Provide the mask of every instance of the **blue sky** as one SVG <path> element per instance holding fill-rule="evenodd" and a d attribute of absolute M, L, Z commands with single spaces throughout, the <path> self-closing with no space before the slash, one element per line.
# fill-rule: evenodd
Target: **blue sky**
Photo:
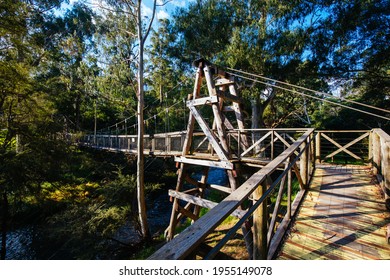
<path fill-rule="evenodd" d="M 166 2 L 165 6 L 158 6 L 156 12 L 156 18 L 159 19 L 169 18 L 172 13 L 178 8 L 187 6 L 189 2 L 193 2 L 196 0 L 157 0 L 157 4 L 161 5 Z M 58 13 L 63 13 L 67 9 L 71 7 L 75 2 L 81 2 L 88 3 L 94 9 L 99 9 L 98 6 L 99 3 L 104 2 L 104 0 L 86 0 L 88 1 L 80 0 L 69 0 L 69 4 L 63 4 L 60 12 Z M 144 15 L 150 17 L 151 13 L 152 15 L 153 0 L 144 0 L 142 6 Z"/>

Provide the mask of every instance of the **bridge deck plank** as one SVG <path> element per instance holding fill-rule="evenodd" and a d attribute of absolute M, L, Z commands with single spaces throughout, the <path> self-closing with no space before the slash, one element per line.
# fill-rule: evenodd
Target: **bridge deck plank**
<path fill-rule="evenodd" d="M 390 214 L 387 210 L 378 186 L 372 182 L 368 166 L 343 166 L 321 165 L 317 167 L 311 187 L 300 209 L 299 213 L 286 241 L 279 252 L 278 259 L 384 259 L 390 259 L 390 246 L 386 240 L 386 225 L 390 223 Z"/>

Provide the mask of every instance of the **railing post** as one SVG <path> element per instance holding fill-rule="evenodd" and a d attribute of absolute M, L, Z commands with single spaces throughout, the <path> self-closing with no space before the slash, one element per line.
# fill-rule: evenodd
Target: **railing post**
<path fill-rule="evenodd" d="M 321 132 L 318 131 L 315 137 L 315 157 L 316 163 L 321 163 Z"/>
<path fill-rule="evenodd" d="M 305 190 L 307 188 L 308 178 L 307 173 L 308 175 L 308 160 L 307 145 L 307 141 L 304 141 L 301 146 L 301 152 L 303 149 L 303 152 L 300 159 L 300 173 Z"/>
<path fill-rule="evenodd" d="M 168 135 L 166 135 L 166 143 L 167 153 L 171 152 L 171 137 Z"/>
<path fill-rule="evenodd" d="M 369 138 L 368 155 L 368 160 L 370 164 L 371 169 L 373 166 L 372 162 L 373 158 L 373 137 L 374 133 L 372 129 L 369 134 Z"/>
<path fill-rule="evenodd" d="M 238 145 L 237 150 L 238 148 L 237 154 L 240 158 L 241 150 L 241 130 L 238 130 Z"/>
<path fill-rule="evenodd" d="M 271 160 L 275 159 L 274 158 L 274 136 L 275 138 L 274 134 L 274 130 L 272 130 L 271 137 Z"/>
<path fill-rule="evenodd" d="M 154 153 L 156 149 L 156 139 L 157 138 L 153 137 L 151 139 L 151 151 Z"/>
<path fill-rule="evenodd" d="M 260 205 L 253 213 L 253 260 L 267 260 L 268 248 L 267 235 L 268 231 L 267 227 L 268 219 L 267 202 L 266 198 Z M 269 187 L 268 177 L 266 177 L 266 181 L 265 179 L 258 188 L 254 191 L 253 196 L 254 202 L 261 198 Z"/>
<path fill-rule="evenodd" d="M 289 220 L 291 219 L 291 210 L 292 200 L 291 202 L 292 194 L 292 168 L 289 168 L 287 176 L 287 212 L 286 214 Z M 289 157 L 287 162 L 288 166 L 292 160 L 292 159 L 293 158 Z"/>
<path fill-rule="evenodd" d="M 374 130 L 372 134 L 372 162 L 373 166 L 372 170 L 374 175 L 375 175 L 379 174 L 380 170 L 380 162 L 381 164 L 380 156 L 381 158 L 380 151 L 380 138 L 375 129 Z"/>
<path fill-rule="evenodd" d="M 390 169 L 389 171 L 390 165 L 390 146 L 390 142 L 387 142 L 385 138 L 380 138 L 381 161 L 381 174 L 383 178 L 383 190 L 385 193 L 385 202 L 388 209 L 390 209 Z"/>

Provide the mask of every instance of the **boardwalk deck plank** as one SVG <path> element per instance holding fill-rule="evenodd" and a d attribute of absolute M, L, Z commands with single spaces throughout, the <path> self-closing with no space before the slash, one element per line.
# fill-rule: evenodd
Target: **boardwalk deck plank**
<path fill-rule="evenodd" d="M 390 259 L 390 246 L 386 241 L 386 226 L 390 221 L 390 215 L 380 194 L 379 187 L 372 182 L 368 166 L 343 166 L 320 165 L 316 170 L 311 187 L 301 207 L 295 223 L 291 229 L 289 235 L 281 249 L 278 255 L 278 259 L 369 259 Z"/>

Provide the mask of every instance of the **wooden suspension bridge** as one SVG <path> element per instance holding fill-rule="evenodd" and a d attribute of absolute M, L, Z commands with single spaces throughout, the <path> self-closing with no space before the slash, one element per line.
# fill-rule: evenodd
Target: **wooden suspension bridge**
<path fill-rule="evenodd" d="M 186 131 L 145 135 L 145 155 L 160 157 L 174 157 L 178 168 L 178 179 L 175 189 L 168 191 L 173 204 L 170 223 L 166 231 L 167 243 L 148 259 L 178 259 L 195 258 L 200 259 L 231 258 L 228 248 L 240 241 L 246 249 L 245 258 L 253 259 L 390 259 L 390 155 L 390 136 L 380 129 L 347 131 L 317 131 L 313 129 L 245 129 L 242 111 L 242 101 L 235 90 L 235 81 L 229 74 L 204 60 L 194 62 L 197 68 L 194 89 L 187 102 L 190 114 Z M 94 148 L 127 153 L 136 153 L 137 136 L 133 135 L 86 135 L 79 140 L 80 144 Z M 208 176 L 211 168 L 225 169 L 228 180 L 228 186 L 208 184 Z M 176 232 L 178 224 L 185 219 L 192 219 L 192 224 L 181 233 Z M 221 231 L 220 227 L 228 216 L 234 216 L 234 224 Z M 208 237 L 216 232 L 221 232 L 218 243 L 208 244 Z M 346 163 L 352 159 L 364 165 L 335 165 L 332 161 L 342 161 Z M 218 192 L 222 198 L 216 202 L 207 197 L 212 192 Z M 204 118 L 201 113 L 209 109 L 213 116 L 212 120 Z M 201 86 L 205 80 L 208 94 L 202 95 Z M 202 174 L 200 179 L 193 179 L 194 169 Z M 206 214 L 201 215 L 201 208 L 209 209 Z"/>

